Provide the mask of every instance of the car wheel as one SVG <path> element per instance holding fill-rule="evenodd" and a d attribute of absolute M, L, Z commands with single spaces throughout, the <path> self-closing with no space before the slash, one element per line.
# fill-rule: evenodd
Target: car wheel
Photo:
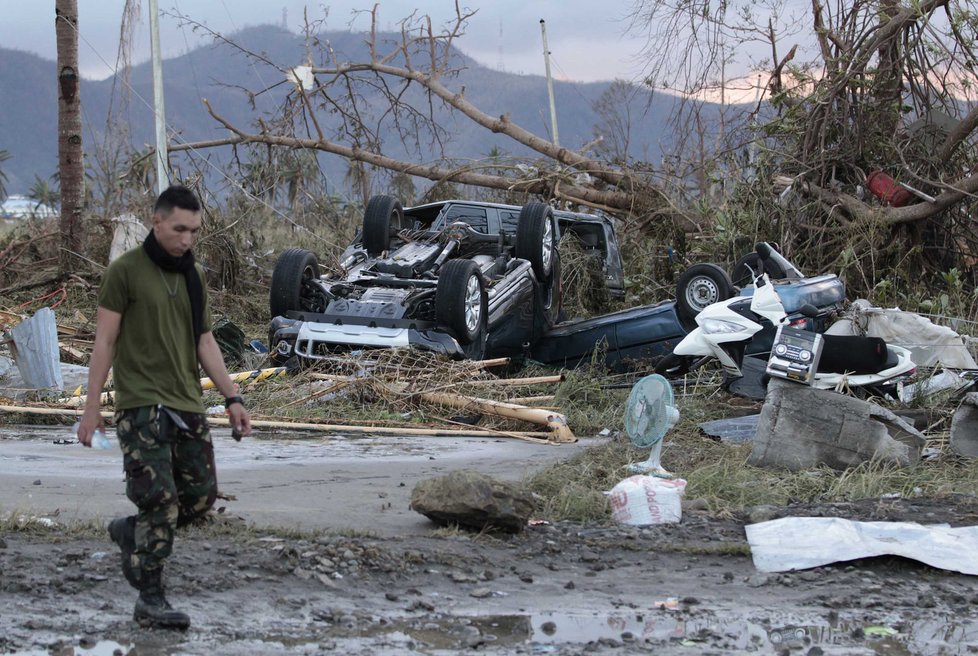
<path fill-rule="evenodd" d="M 272 274 L 270 297 L 270 313 L 272 318 L 287 315 L 291 310 L 313 309 L 307 287 L 309 282 L 319 278 L 320 274 L 318 262 L 314 254 L 309 251 L 298 248 L 289 248 L 281 253 Z"/>
<path fill-rule="evenodd" d="M 750 252 L 742 257 L 735 263 L 730 276 L 733 285 L 741 288 L 753 284 L 756 277 L 766 272 L 773 279 L 782 279 L 786 277 L 786 273 L 781 265 L 771 260 L 762 264 L 760 257 L 756 252 Z"/>
<path fill-rule="evenodd" d="M 437 322 L 448 328 L 463 347 L 484 339 L 488 310 L 487 296 L 477 264 L 473 260 L 455 259 L 446 262 L 441 268 L 439 272 L 435 298 L 435 313 Z"/>
<path fill-rule="evenodd" d="M 370 198 L 366 207 L 363 220 L 362 241 L 363 246 L 369 255 L 376 256 L 389 249 L 392 231 L 400 230 L 403 226 L 404 221 L 403 208 L 399 200 L 393 197 L 384 195 L 378 195 Z"/>
<path fill-rule="evenodd" d="M 557 238 L 552 208 L 548 205 L 543 203 L 528 203 L 522 207 L 517 225 L 515 255 L 519 258 L 528 260 L 531 264 L 534 272 L 540 281 L 545 281 L 549 279 L 554 267 L 557 249 Z"/>
<path fill-rule="evenodd" d="M 562 304 L 562 285 L 559 253 L 553 262 L 553 275 L 547 280 L 534 285 L 534 304 L 533 341 L 536 342 L 546 331 L 550 329 L 558 322 L 563 311 Z"/>
<path fill-rule="evenodd" d="M 722 268 L 714 264 L 697 264 L 688 268 L 678 279 L 676 297 L 677 309 L 681 318 L 691 320 L 706 307 L 712 304 L 729 298 L 734 295 L 733 285 L 729 276 Z"/>

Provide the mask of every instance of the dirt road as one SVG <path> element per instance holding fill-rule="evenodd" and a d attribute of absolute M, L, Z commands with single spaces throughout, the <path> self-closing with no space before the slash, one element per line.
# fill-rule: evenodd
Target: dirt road
<path fill-rule="evenodd" d="M 398 505 L 410 489 L 410 473 L 477 464 L 499 448 L 523 463 L 572 453 L 564 448 L 489 442 L 479 447 L 442 444 L 429 456 L 423 443 L 414 454 L 429 464 L 392 454 L 399 476 L 369 478 L 392 448 L 389 440 L 323 463 L 324 474 L 307 463 L 311 445 L 259 442 L 238 463 L 218 436 L 223 486 L 237 496 L 222 517 L 242 517 L 258 530 L 226 534 L 192 532 L 180 537 L 167 576 L 171 601 L 191 614 L 194 626 L 186 633 L 142 630 L 129 620 L 134 596 L 118 572 L 118 556 L 109 540 L 59 540 L 56 532 L 6 531 L 0 545 L 0 652 L 24 654 L 226 654 L 447 654 L 712 653 L 885 654 L 975 653 L 978 649 L 978 598 L 973 579 L 894 558 L 869 559 L 786 574 L 762 574 L 752 566 L 743 531 L 744 518 L 719 519 L 687 510 L 681 524 L 650 528 L 555 525 L 532 526 L 515 538 L 433 533 L 429 524 Z M 117 470 L 98 453 L 57 465 L 53 456 L 24 452 L 24 442 L 45 440 L 37 435 L 27 440 L 0 439 L 0 494 L 5 512 L 11 510 L 8 477 L 40 480 L 29 499 L 32 509 L 62 508 L 60 516 L 89 516 L 93 500 L 105 517 L 124 507 Z M 861 503 L 765 510 L 766 515 L 829 515 L 863 519 L 976 524 L 974 499 L 867 500 Z M 376 537 L 345 531 L 297 539 L 261 529 L 306 508 L 307 517 L 323 518 L 343 500 L 368 517 Z M 312 529 L 320 519 L 307 519 L 301 525 Z"/>

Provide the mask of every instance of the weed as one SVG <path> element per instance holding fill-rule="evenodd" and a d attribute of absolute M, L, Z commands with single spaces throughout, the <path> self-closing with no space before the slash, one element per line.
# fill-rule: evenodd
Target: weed
<path fill-rule="evenodd" d="M 42 536 L 46 539 L 60 541 L 69 541 L 75 539 L 87 539 L 107 537 L 105 530 L 106 522 L 101 519 L 63 521 L 56 516 L 39 516 L 33 513 L 14 509 L 6 510 L 0 508 L 0 535 L 20 534 L 27 536 Z"/>

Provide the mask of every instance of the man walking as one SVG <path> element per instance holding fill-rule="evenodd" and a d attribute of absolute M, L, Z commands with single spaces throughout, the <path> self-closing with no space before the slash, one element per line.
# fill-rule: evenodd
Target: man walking
<path fill-rule="evenodd" d="M 94 351 L 90 363 L 87 400 L 78 430 L 78 441 L 89 447 L 95 430 L 104 427 L 98 403 L 111 366 L 114 374 L 117 435 L 123 455 L 127 497 L 137 506 L 138 514 L 113 520 L 107 530 L 122 553 L 122 570 L 129 583 L 139 591 L 133 618 L 145 626 L 188 629 L 189 615 L 172 608 L 164 596 L 163 566 L 172 549 L 175 530 L 203 516 L 216 501 L 217 487 L 213 447 L 201 399 L 198 363 L 225 397 L 232 427 L 243 436 L 251 433 L 250 417 L 228 374 L 221 353 L 211 331 L 210 309 L 201 265 L 196 264 L 191 248 L 201 228 L 201 205 L 192 191 L 182 186 L 170 186 L 157 198 L 152 219 L 152 228 L 143 245 L 124 253 L 106 269 L 99 292 Z"/>

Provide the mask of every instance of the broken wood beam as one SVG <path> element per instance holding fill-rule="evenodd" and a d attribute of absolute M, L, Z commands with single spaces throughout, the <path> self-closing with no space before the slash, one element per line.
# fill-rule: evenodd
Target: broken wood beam
<path fill-rule="evenodd" d="M 506 400 L 510 403 L 529 406 L 553 402 L 555 395 L 538 395 L 540 396 L 521 397 L 517 397 Z"/>
<path fill-rule="evenodd" d="M 531 385 L 562 382 L 565 379 L 563 374 L 556 375 L 520 378 L 505 378 L 486 380 L 479 380 L 467 381 L 467 384 L 505 386 L 512 386 Z"/>
<path fill-rule="evenodd" d="M 506 357 L 497 358 L 477 361 L 470 361 L 469 364 L 475 368 L 487 368 L 506 365 L 510 363 L 510 358 Z"/>
<path fill-rule="evenodd" d="M 487 414 L 526 421 L 548 426 L 552 432 L 551 436 L 554 441 L 564 443 L 573 442 L 577 440 L 567 423 L 566 417 L 558 413 L 542 409 L 455 394 L 439 392 L 420 393 L 419 398 L 432 403 L 468 410 L 474 410 Z"/>
<path fill-rule="evenodd" d="M 289 372 L 285 366 L 238 372 L 229 374 L 233 383 L 246 383 L 250 384 L 271 378 L 283 376 Z M 202 390 L 208 390 L 217 387 L 209 377 L 200 378 L 200 382 Z"/>

